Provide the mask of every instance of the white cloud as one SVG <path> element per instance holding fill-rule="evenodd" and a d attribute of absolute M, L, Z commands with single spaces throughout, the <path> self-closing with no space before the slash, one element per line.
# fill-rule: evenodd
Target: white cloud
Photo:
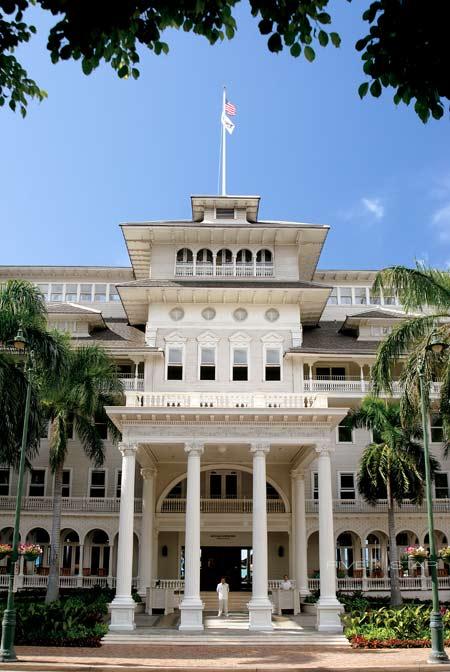
<path fill-rule="evenodd" d="M 361 202 L 366 211 L 373 215 L 377 219 L 381 219 L 384 217 L 385 211 L 384 205 L 382 203 L 380 198 L 372 198 L 362 197 Z"/>
<path fill-rule="evenodd" d="M 438 239 L 442 242 L 450 243 L 450 203 L 448 203 L 437 210 L 436 210 L 432 216 L 432 223 L 437 233 Z"/>

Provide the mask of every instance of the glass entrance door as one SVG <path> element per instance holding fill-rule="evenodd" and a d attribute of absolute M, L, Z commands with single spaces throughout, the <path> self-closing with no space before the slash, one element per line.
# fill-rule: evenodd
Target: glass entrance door
<path fill-rule="evenodd" d="M 234 592 L 243 591 L 251 591 L 251 579 L 252 551 L 250 548 L 234 547 L 217 547 L 203 546 L 201 552 L 200 587 L 202 591 L 214 591 L 222 576 L 226 577 L 230 586 L 230 590 Z"/>

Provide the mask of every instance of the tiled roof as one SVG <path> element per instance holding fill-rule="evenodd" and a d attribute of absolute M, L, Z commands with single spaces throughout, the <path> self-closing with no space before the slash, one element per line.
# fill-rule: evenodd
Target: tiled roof
<path fill-rule="evenodd" d="M 101 316 L 101 311 L 69 302 L 51 302 L 46 305 L 48 315 L 49 314 L 79 314 L 88 315 L 93 314 L 97 316 Z"/>
<path fill-rule="evenodd" d="M 75 342 L 80 345 L 97 344 L 109 349 L 122 349 L 126 350 L 135 349 L 153 351 L 157 351 L 159 348 L 150 347 L 145 344 L 145 335 L 143 331 L 129 325 L 126 319 L 119 319 L 105 319 L 105 329 L 96 329 L 92 331 L 89 337 L 76 340 Z"/>
<path fill-rule="evenodd" d="M 351 315 L 347 315 L 347 319 L 371 319 L 369 318 L 378 319 L 405 319 L 407 316 L 399 311 L 392 311 L 377 309 L 372 310 L 368 310 L 360 313 L 356 313 Z"/>
<path fill-rule="evenodd" d="M 375 354 L 379 345 L 379 341 L 360 341 L 353 335 L 344 334 L 339 331 L 343 323 L 335 321 L 329 322 L 320 322 L 318 326 L 309 328 L 305 327 L 303 331 L 303 342 L 301 347 L 290 348 L 289 352 L 294 353 L 312 353 L 347 354 Z"/>

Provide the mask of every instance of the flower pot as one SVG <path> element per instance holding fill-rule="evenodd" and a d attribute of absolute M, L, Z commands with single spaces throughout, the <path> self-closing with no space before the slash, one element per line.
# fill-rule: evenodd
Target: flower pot
<path fill-rule="evenodd" d="M 35 562 L 38 557 L 38 555 L 33 553 L 27 553 L 23 554 L 23 556 L 26 561 Z"/>
<path fill-rule="evenodd" d="M 422 556 L 410 556 L 410 560 L 417 564 L 423 564 L 426 558 Z"/>

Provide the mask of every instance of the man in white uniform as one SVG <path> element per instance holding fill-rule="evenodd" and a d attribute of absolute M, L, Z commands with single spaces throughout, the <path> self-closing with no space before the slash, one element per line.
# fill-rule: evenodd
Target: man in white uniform
<path fill-rule="evenodd" d="M 284 575 L 283 580 L 281 583 L 281 589 L 284 590 L 288 590 L 292 589 L 292 584 L 288 577 L 288 575 Z"/>
<path fill-rule="evenodd" d="M 217 586 L 216 590 L 218 594 L 219 604 L 218 617 L 222 616 L 222 612 L 228 618 L 228 607 L 229 585 L 226 581 L 226 577 L 222 577 L 220 582 Z"/>

